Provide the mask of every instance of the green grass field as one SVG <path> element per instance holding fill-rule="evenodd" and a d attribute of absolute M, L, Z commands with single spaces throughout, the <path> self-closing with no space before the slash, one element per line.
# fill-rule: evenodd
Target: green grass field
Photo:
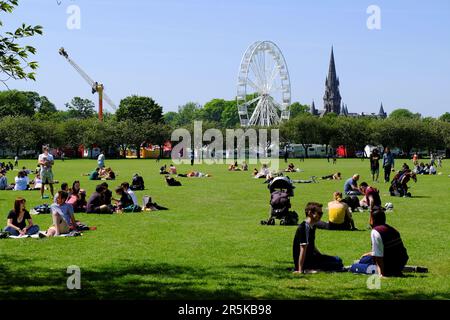
<path fill-rule="evenodd" d="M 171 209 L 167 211 L 104 215 L 76 214 L 77 219 L 91 226 L 97 226 L 97 230 L 85 232 L 82 237 L 34 239 L 0 239 L 0 299 L 450 299 L 450 210 L 449 185 L 450 161 L 445 160 L 439 176 L 419 176 L 417 184 L 411 182 L 413 198 L 393 198 L 388 195 L 388 184 L 374 183 L 380 190 L 383 203 L 390 202 L 394 203 L 394 211 L 388 214 L 388 222 L 400 231 L 410 258 L 408 264 L 426 266 L 431 271 L 427 274 L 409 274 L 404 278 L 382 279 L 380 290 L 368 290 L 366 283 L 368 276 L 347 273 L 300 275 L 294 275 L 287 269 L 292 268 L 292 242 L 296 227 L 262 226 L 259 221 L 267 218 L 269 207 L 269 192 L 262 180 L 251 179 L 251 172 L 228 172 L 225 165 L 195 165 L 194 169 L 213 174 L 211 178 L 194 179 L 178 178 L 184 185 L 178 188 L 168 187 L 158 172 L 159 166 L 167 161 L 157 163 L 153 160 L 107 160 L 105 165 L 113 167 L 118 175 L 117 180 L 110 183 L 111 188 L 123 181 L 130 181 L 133 173 L 138 172 L 144 176 L 147 190 L 136 193 L 141 202 L 143 195 L 151 195 L 157 203 Z M 355 232 L 334 232 L 319 230 L 316 235 L 317 246 L 323 253 L 340 256 L 348 266 L 363 253 L 370 250 L 370 232 L 368 228 L 368 212 L 354 214 L 356 226 L 365 231 Z M 292 179 L 306 179 L 313 175 L 320 176 L 340 171 L 345 178 L 356 172 L 361 174 L 361 181 L 369 181 L 369 163 L 358 159 L 338 160 L 336 166 L 319 159 L 293 162 L 306 172 L 289 174 Z M 332 192 L 343 189 L 343 182 L 321 181 L 316 184 L 297 184 L 292 202 L 294 208 L 302 218 L 304 205 L 310 201 L 317 201 L 325 204 L 331 200 Z M 73 180 L 81 180 L 81 186 L 91 193 L 97 184 L 80 175 L 91 171 L 96 165 L 96 160 L 57 160 L 54 167 L 55 179 L 71 184 Z M 36 191 L 0 191 L 0 209 L 2 228 L 6 223 L 6 217 L 16 196 L 26 197 L 28 210 L 43 202 Z M 67 266 L 75 265 L 81 267 L 81 290 L 67 290 Z M 43 230 L 51 224 L 51 215 L 38 215 L 33 219 Z M 22 160 L 19 165 L 35 169 L 36 160 Z M 177 166 L 179 172 L 186 172 L 192 168 L 188 165 Z M 13 181 L 13 174 L 8 173 L 8 182 Z"/>

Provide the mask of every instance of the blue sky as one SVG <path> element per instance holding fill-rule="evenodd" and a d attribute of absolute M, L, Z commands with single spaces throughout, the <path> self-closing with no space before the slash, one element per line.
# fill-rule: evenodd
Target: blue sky
<path fill-rule="evenodd" d="M 27 42 L 37 47 L 39 53 L 34 57 L 40 64 L 36 82 L 11 81 L 7 84 L 12 88 L 37 91 L 46 96 L 61 109 L 74 95 L 96 100 L 83 80 L 57 52 L 61 46 L 65 47 L 73 59 L 94 79 L 104 83 L 108 95 L 118 104 L 125 96 L 133 94 L 151 96 L 168 112 L 191 100 L 203 104 L 213 98 L 233 99 L 236 94 L 237 73 L 242 54 L 251 43 L 258 40 L 272 40 L 281 48 L 288 65 L 292 86 L 292 100 L 309 104 L 314 99 L 318 108 L 322 110 L 325 78 L 327 73 L 331 46 L 334 45 L 337 72 L 341 82 L 341 94 L 350 112 L 377 112 L 382 101 L 388 113 L 397 108 L 406 108 L 427 116 L 438 116 L 450 110 L 450 2 L 446 0 L 424 1 L 350 0 L 346 1 L 256 0 L 62 0 L 60 5 L 54 0 L 22 0 L 14 14 L 0 16 L 6 27 L 12 28 L 23 22 L 43 25 L 45 35 Z M 69 16 L 66 12 L 68 5 L 78 5 L 81 10 L 81 30 L 70 30 L 65 26 Z M 366 12 L 369 5 L 378 5 L 381 10 L 381 30 L 369 30 L 365 24 L 369 16 Z"/>

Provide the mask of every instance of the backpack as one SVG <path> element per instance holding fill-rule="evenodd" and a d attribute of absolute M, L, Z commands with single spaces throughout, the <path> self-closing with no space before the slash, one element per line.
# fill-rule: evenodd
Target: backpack
<path fill-rule="evenodd" d="M 49 214 L 51 212 L 50 208 L 48 204 L 41 204 L 43 205 L 39 205 L 35 207 L 34 206 L 34 210 L 38 213 L 36 214 Z"/>

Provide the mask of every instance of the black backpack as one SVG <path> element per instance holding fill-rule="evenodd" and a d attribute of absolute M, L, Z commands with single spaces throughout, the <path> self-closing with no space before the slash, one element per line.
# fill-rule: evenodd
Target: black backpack
<path fill-rule="evenodd" d="M 48 204 L 41 204 L 43 205 L 39 205 L 35 207 L 34 206 L 34 210 L 39 214 L 49 214 L 51 212 L 50 208 Z"/>

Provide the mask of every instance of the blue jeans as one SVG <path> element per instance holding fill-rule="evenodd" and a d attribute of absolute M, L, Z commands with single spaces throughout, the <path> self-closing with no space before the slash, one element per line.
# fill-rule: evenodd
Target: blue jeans
<path fill-rule="evenodd" d="M 39 231 L 40 230 L 38 225 L 34 225 L 27 229 L 26 235 L 32 235 L 38 233 Z M 6 232 L 8 232 L 12 235 L 15 236 L 19 236 L 19 232 L 15 229 L 11 227 L 7 227 L 3 230 Z"/>

